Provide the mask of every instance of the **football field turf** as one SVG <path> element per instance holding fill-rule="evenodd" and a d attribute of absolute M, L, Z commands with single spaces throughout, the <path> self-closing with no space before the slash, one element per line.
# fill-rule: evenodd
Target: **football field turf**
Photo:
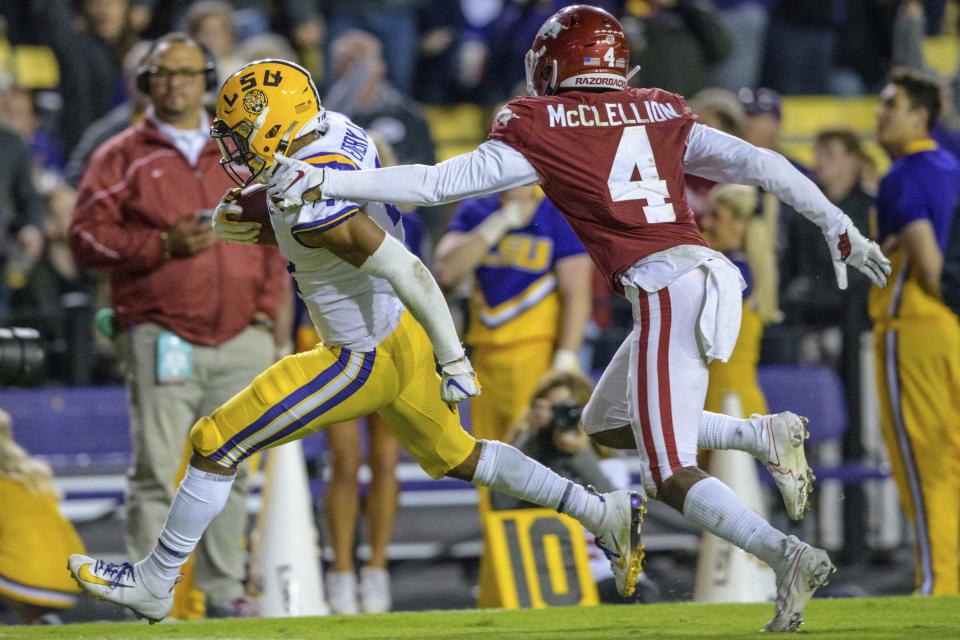
<path fill-rule="evenodd" d="M 185 640 L 294 640 L 298 639 L 363 640 L 409 639 L 414 640 L 481 640 L 494 639 L 541 640 L 594 640 L 650 638 L 658 640 L 768 638 L 757 633 L 772 615 L 773 605 L 704 605 L 677 603 L 669 604 L 535 610 L 441 611 L 346 617 L 226 620 L 148 625 L 144 623 L 102 623 L 40 628 L 0 627 L 0 640 L 45 639 L 97 640 L 155 638 Z M 809 607 L 801 637 L 819 640 L 874 640 L 903 639 L 916 640 L 960 638 L 960 597 L 900 598 L 814 600 Z"/>

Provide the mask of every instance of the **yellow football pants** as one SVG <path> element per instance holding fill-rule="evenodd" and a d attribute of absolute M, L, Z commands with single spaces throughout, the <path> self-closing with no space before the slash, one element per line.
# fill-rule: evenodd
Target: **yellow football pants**
<path fill-rule="evenodd" d="M 431 477 L 438 478 L 463 462 L 474 448 L 476 440 L 462 429 L 456 408 L 446 405 L 440 398 L 440 379 L 436 372 L 431 343 L 421 327 L 408 312 L 404 312 L 396 330 L 371 352 L 355 352 L 344 348 L 319 345 L 313 350 L 285 357 L 256 378 L 252 383 L 213 413 L 197 422 L 190 434 L 195 451 L 224 466 L 232 467 L 257 451 L 305 437 L 331 424 L 379 413 L 404 447 Z"/>
<path fill-rule="evenodd" d="M 471 399 L 471 423 L 473 436 L 480 439 L 503 440 L 509 427 L 529 406 L 531 397 L 541 378 L 550 368 L 555 347 L 554 341 L 535 341 L 515 345 L 484 347 L 474 347 L 471 360 L 483 388 L 480 396 Z"/>
<path fill-rule="evenodd" d="M 920 320 L 896 330 L 879 327 L 873 331 L 882 428 L 901 502 L 915 529 L 917 565 L 917 593 L 924 595 L 957 594 L 958 588 L 960 529 L 960 327 L 951 320 Z"/>

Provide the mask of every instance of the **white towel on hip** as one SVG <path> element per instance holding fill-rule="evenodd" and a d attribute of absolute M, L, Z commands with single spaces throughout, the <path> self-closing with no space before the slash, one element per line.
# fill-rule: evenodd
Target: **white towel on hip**
<path fill-rule="evenodd" d="M 729 360 L 737 341 L 742 314 L 742 290 L 747 286 L 738 268 L 722 254 L 709 248 L 695 245 L 681 245 L 651 255 L 636 263 L 621 276 L 621 282 L 626 286 L 635 286 L 650 293 L 659 291 L 693 269 L 703 268 L 707 275 L 705 299 L 698 324 L 698 341 L 705 359 L 709 362 L 715 359 L 725 362 Z"/>

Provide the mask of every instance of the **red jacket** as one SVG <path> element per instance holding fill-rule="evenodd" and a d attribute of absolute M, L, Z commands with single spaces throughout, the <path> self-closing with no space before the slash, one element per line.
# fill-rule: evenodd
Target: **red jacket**
<path fill-rule="evenodd" d="M 220 152 L 213 139 L 206 144 L 195 167 L 191 167 L 185 158 L 153 124 L 148 121 L 124 130 L 103 144 L 92 157 L 79 187 L 77 203 L 70 229 L 70 245 L 79 264 L 109 272 L 114 309 L 122 328 L 147 321 L 159 324 L 192 343 L 217 346 L 247 328 L 257 311 L 273 317 L 289 283 L 284 261 L 275 247 L 231 244 L 221 241 L 192 257 L 165 259 L 159 235 L 182 215 L 216 207 L 224 192 L 234 185 L 219 165 Z"/>

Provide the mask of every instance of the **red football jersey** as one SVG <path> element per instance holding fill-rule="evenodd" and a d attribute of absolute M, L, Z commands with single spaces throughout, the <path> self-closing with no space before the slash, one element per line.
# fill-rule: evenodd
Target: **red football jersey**
<path fill-rule="evenodd" d="M 657 89 L 629 89 L 621 91 L 596 93 L 573 91 L 554 96 L 515 98 L 497 115 L 489 137 L 503 142 L 520 152 L 537 171 L 543 190 L 568 221 L 614 289 L 622 294 L 619 276 L 638 261 L 654 253 L 682 244 L 706 245 L 685 198 L 683 159 L 687 137 L 696 118 L 685 104 L 681 96 Z"/>

